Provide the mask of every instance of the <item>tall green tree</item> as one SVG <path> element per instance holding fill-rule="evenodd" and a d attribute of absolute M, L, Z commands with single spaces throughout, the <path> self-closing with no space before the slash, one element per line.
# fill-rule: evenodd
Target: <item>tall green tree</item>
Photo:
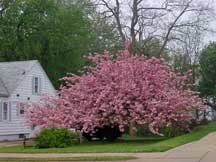
<path fill-rule="evenodd" d="M 83 57 L 83 55 L 91 51 L 92 42 L 95 38 L 94 32 L 92 32 L 92 21 L 83 9 L 79 5 L 73 4 L 68 5 L 58 3 L 54 0 L 19 0 L 13 1 L 3 0 L 0 5 L 1 10 L 0 25 L 0 61 L 27 60 L 34 59 L 38 59 L 56 86 L 58 85 L 57 80 L 68 72 L 75 72 L 81 68 L 86 62 Z"/>
<path fill-rule="evenodd" d="M 206 104 L 216 110 L 216 42 L 212 42 L 204 49 L 203 50 L 201 54 L 199 59 L 201 76 L 198 88 L 201 93 L 201 94 L 206 100 Z"/>

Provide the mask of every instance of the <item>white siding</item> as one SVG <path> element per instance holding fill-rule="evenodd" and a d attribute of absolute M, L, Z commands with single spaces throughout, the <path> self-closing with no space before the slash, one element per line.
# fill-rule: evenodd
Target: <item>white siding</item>
<path fill-rule="evenodd" d="M 17 115 L 17 102 L 36 102 L 41 97 L 38 95 L 33 95 L 32 92 L 32 78 L 36 76 L 41 78 L 41 94 L 48 94 L 53 95 L 55 94 L 55 90 L 53 86 L 44 71 L 39 63 L 36 63 L 32 68 L 26 75 L 23 80 L 13 93 L 8 99 L 0 98 L 0 101 L 7 100 L 12 103 L 12 112 L 11 110 L 12 116 L 11 121 L 1 122 L 0 123 L 0 136 L 11 135 L 24 134 L 28 134 L 32 133 L 31 129 L 26 126 L 24 117 Z M 16 95 L 19 94 L 19 97 Z M 30 100 L 27 99 L 30 98 Z"/>

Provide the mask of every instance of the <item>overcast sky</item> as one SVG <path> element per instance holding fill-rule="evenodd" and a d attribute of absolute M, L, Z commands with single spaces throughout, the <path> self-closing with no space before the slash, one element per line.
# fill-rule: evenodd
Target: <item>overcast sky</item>
<path fill-rule="evenodd" d="M 210 41 L 216 41 L 216 13 L 215 16 L 210 23 L 209 26 L 211 30 L 215 31 L 215 33 L 211 32 L 212 33 L 207 33 L 204 40 L 206 44 L 207 43 Z M 152 3 L 152 6 L 157 7 L 158 4 L 158 7 L 160 7 L 163 1 L 164 3 L 164 0 L 145 0 L 144 2 L 145 4 L 149 4 L 151 5 Z M 198 3 L 201 2 L 207 3 L 206 2 L 208 3 L 209 1 L 210 6 L 212 6 L 215 10 L 215 14 L 216 12 L 216 0 L 195 0 L 193 1 Z M 128 12 L 128 8 L 125 8 L 122 10 L 124 11 L 124 15 L 126 18 L 128 14 L 129 17 L 130 15 Z M 121 0 L 121 4 L 123 1 L 123 3 L 126 7 L 128 4 L 128 0 Z M 111 1 L 107 1 L 112 3 L 115 4 L 115 0 L 109 0 Z M 125 22 L 127 22 L 127 19 L 125 19 Z M 125 9 L 125 12 L 124 10 Z M 187 19 L 187 16 L 186 17 Z"/>
<path fill-rule="evenodd" d="M 210 41 L 216 41 L 216 33 L 211 33 L 207 34 L 205 39 L 206 41 L 206 43 Z M 209 24 L 212 30 L 213 29 L 215 32 L 216 30 L 216 14 L 214 20 L 211 20 L 213 21 Z M 215 14 L 216 12 L 216 0 L 209 0 L 210 4 L 211 3 L 215 10 Z M 206 0 L 202 0 L 204 1 Z"/>

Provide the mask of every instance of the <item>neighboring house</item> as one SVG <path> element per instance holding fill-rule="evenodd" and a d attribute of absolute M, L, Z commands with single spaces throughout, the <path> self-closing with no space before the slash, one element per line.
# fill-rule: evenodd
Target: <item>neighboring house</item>
<path fill-rule="evenodd" d="M 41 94 L 55 95 L 55 90 L 52 84 L 39 62 L 35 60 L 31 61 L 27 61 L 5 62 L 1 62 L 0 65 L 0 141 L 7 140 L 16 140 L 25 136 L 30 137 L 32 133 L 31 128 L 27 127 L 25 123 L 23 103 L 34 102 L 39 101 Z"/>

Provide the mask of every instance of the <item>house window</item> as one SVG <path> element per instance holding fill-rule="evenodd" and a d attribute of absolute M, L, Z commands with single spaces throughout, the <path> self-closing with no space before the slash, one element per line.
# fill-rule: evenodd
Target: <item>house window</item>
<path fill-rule="evenodd" d="M 33 94 L 40 94 L 40 86 L 41 88 L 40 82 L 40 78 L 38 77 L 33 77 Z"/>
<path fill-rule="evenodd" d="M 19 109 L 20 115 L 22 115 L 24 114 L 24 107 L 20 107 L 20 111 Z"/>
<path fill-rule="evenodd" d="M 4 121 L 8 120 L 8 113 L 9 115 L 8 110 L 8 103 L 7 102 L 3 102 L 3 119 Z"/>
<path fill-rule="evenodd" d="M 18 115 L 23 115 L 25 112 L 25 104 L 21 103 L 19 103 L 17 108 L 18 110 L 18 111 L 17 115 L 20 116 Z"/>
<path fill-rule="evenodd" d="M 25 134 L 19 134 L 19 138 L 23 138 L 22 139 L 26 137 Z"/>
<path fill-rule="evenodd" d="M 37 77 L 33 78 L 35 79 L 34 82 L 35 83 L 34 86 L 34 90 L 35 94 L 38 94 L 39 90 L 39 78 Z"/>

